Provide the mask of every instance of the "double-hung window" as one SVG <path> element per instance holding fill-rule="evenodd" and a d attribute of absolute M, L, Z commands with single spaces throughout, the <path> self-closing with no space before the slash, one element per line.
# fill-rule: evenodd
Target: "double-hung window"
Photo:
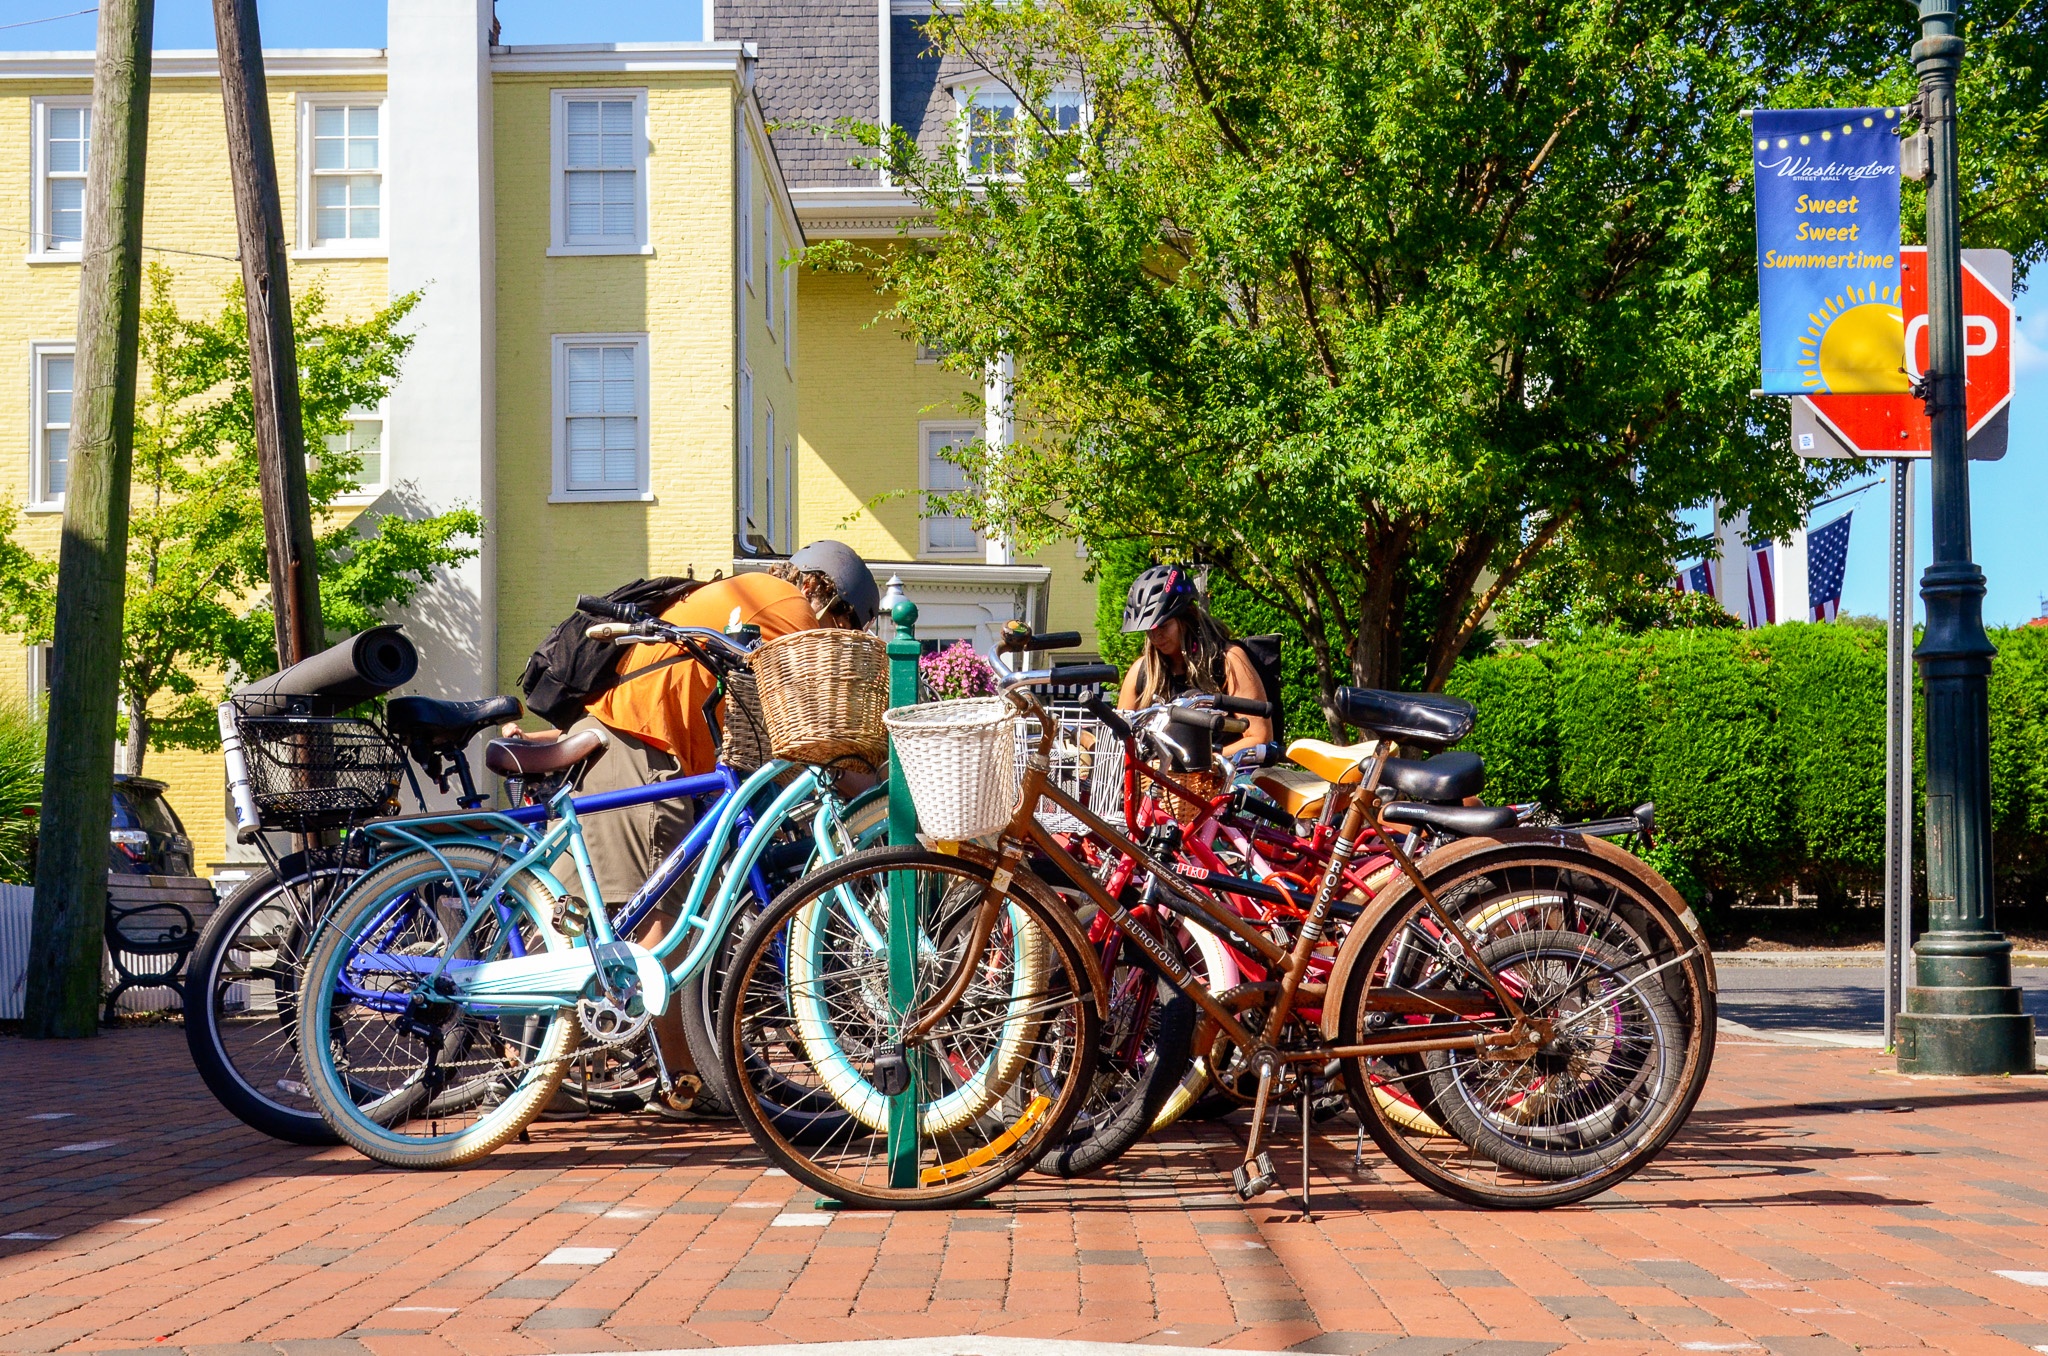
<path fill-rule="evenodd" d="M 641 499 L 649 497 L 649 417 L 648 340 L 645 334 L 560 335 L 554 336 L 554 499 L 559 502 Z"/>
<path fill-rule="evenodd" d="M 354 457 L 358 465 L 351 475 L 352 489 L 348 493 L 367 496 L 381 491 L 387 485 L 384 442 L 384 421 L 381 410 L 359 410 L 351 412 L 346 427 L 339 433 L 329 436 L 326 444 L 329 452 Z"/>
<path fill-rule="evenodd" d="M 753 382 L 750 368 L 744 364 L 740 367 L 737 406 L 737 444 L 735 462 L 735 537 L 738 549 L 745 554 L 760 554 L 765 548 L 764 534 L 759 529 L 756 517 L 756 464 L 755 459 Z"/>
<path fill-rule="evenodd" d="M 975 488 L 965 469 L 949 458 L 958 449 L 973 443 L 984 434 L 979 425 L 925 425 L 921 427 L 921 487 L 927 495 L 967 492 Z M 922 554 L 930 556 L 968 556 L 981 554 L 983 541 L 969 516 L 949 513 L 928 513 L 921 518 Z"/>
<path fill-rule="evenodd" d="M 47 509 L 60 508 L 67 488 L 75 387 L 74 347 L 69 342 L 32 345 L 33 402 L 30 494 L 32 505 Z"/>
<path fill-rule="evenodd" d="M 553 254 L 642 253 L 648 248 L 646 100 L 645 90 L 568 90 L 554 90 L 553 125 Z"/>
<path fill-rule="evenodd" d="M 752 274 L 753 242 L 752 235 L 753 211 L 753 187 L 750 146 L 743 133 L 738 147 L 736 196 L 738 207 L 738 271 L 746 289 L 751 292 L 755 286 Z"/>
<path fill-rule="evenodd" d="M 33 195 L 29 256 L 33 259 L 78 259 L 82 253 L 85 219 L 85 191 L 91 140 L 91 114 L 89 98 L 49 98 L 34 101 Z"/>
<path fill-rule="evenodd" d="M 1024 153 L 1022 120 L 1017 98 L 1006 90 L 981 88 L 968 92 L 965 105 L 966 167 L 970 175 L 984 178 L 1014 175 L 1020 171 Z"/>
<path fill-rule="evenodd" d="M 307 250 L 344 254 L 378 253 L 384 249 L 383 155 L 384 106 L 382 96 L 327 96 L 303 99 L 301 126 L 301 246 Z"/>

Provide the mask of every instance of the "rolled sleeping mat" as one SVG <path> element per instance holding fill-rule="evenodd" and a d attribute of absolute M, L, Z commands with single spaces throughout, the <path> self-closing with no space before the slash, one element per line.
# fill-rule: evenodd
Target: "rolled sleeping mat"
<path fill-rule="evenodd" d="M 309 714 L 326 715 L 400 687 L 416 675 L 419 661 L 416 648 L 397 623 L 378 625 L 269 677 L 244 686 L 235 693 L 239 697 L 302 698 Z"/>

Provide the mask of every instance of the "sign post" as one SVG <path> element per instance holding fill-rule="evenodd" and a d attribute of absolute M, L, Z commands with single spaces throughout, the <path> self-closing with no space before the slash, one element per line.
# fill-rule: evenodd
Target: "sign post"
<path fill-rule="evenodd" d="M 1885 957 L 1884 1035 L 1887 1049 L 1896 1049 L 1899 1013 L 1903 1010 L 1911 934 L 1913 870 L 1912 836 L 1913 754 L 1912 608 L 1911 599 L 1914 461 L 1899 457 L 1891 462 L 1892 473 L 1890 602 L 1886 648 L 1886 706 Z"/>

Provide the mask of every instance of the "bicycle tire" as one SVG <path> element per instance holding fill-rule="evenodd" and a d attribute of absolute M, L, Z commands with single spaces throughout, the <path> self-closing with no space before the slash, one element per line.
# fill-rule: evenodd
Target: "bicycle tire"
<path fill-rule="evenodd" d="M 401 1035 L 386 1012 L 336 1002 L 336 990 L 363 931 L 382 928 L 389 947 L 415 929 L 427 933 L 404 954 L 425 958 L 447 944 L 447 922 L 460 920 L 457 904 L 428 891 L 449 874 L 438 858 L 424 851 L 404 853 L 373 868 L 324 918 L 305 965 L 299 995 L 299 1037 L 310 1087 L 328 1123 L 344 1141 L 374 1161 L 401 1168 L 452 1168 L 480 1159 L 517 1135 L 545 1108 L 562 1082 L 577 1042 L 576 1019 L 568 1012 L 520 1018 L 512 1025 L 466 1013 L 433 1042 Z M 564 950 L 569 944 L 548 921 L 556 898 L 537 876 L 525 871 L 505 884 L 515 924 L 548 951 Z M 471 884 L 493 881 L 507 862 L 504 855 L 476 845 L 441 848 L 441 856 Z M 466 1061 L 462 1081 L 435 1089 L 417 1066 L 451 1056 Z M 470 934 L 478 956 L 497 954 L 503 945 L 482 919 Z M 401 992 L 413 971 L 401 969 L 387 993 Z M 474 1112 L 474 1119 L 445 1134 L 440 1125 Z M 349 1046 L 351 1037 L 367 1049 L 360 1057 Z M 376 971 L 364 967 L 362 983 L 374 982 Z M 407 1043 L 375 1044 L 389 1034 Z M 426 1133 L 405 1133 L 421 1119 Z M 414 1043 L 428 1050 L 425 1057 L 412 1053 Z"/>
<path fill-rule="evenodd" d="M 805 1185 L 849 1206 L 878 1209 L 945 1208 L 980 1198 L 1027 1172 L 1071 1125 L 1089 1083 L 1101 1033 L 1093 981 L 1081 947 L 1048 905 L 1013 888 L 982 950 L 968 958 L 973 929 L 949 925 L 978 908 L 995 872 L 980 861 L 912 846 L 861 851 L 813 872 L 779 896 L 739 949 L 720 1010 L 720 1043 L 738 1117 L 771 1160 Z M 928 925 L 917 947 L 916 1001 L 930 1000 L 963 963 L 984 978 L 916 1050 L 903 1053 L 914 1071 L 913 1143 L 892 1182 L 886 1130 L 890 1102 L 878 1089 L 877 1056 L 891 1050 L 887 963 L 886 925 L 890 881 L 899 875 L 917 889 Z M 807 1117 L 794 1134 L 786 1118 L 794 1111 Z"/>
<path fill-rule="evenodd" d="M 1546 849 L 1519 860 L 1492 858 L 1459 864 L 1431 884 L 1449 913 L 1461 919 L 1481 915 L 1504 899 L 1591 897 L 1595 922 L 1579 929 L 1510 929 L 1487 941 L 1481 951 L 1504 955 L 1531 937 L 1605 956 L 1603 964 L 1641 978 L 1649 1006 L 1667 1005 L 1674 1018 L 1675 1073 L 1658 1090 L 1653 1114 L 1641 1119 L 1620 1147 L 1597 1162 L 1549 1162 L 1503 1152 L 1499 1136 L 1457 1134 L 1458 1117 L 1446 1103 L 1442 1078 L 1421 1055 L 1345 1059 L 1345 1083 L 1355 1112 L 1382 1152 L 1413 1179 L 1452 1199 L 1493 1209 L 1537 1209 L 1582 1200 L 1610 1189 L 1650 1162 L 1682 1125 L 1703 1088 L 1711 1063 L 1715 1009 L 1706 963 L 1673 913 L 1653 891 L 1588 854 Z M 1360 1039 L 1369 1030 L 1385 1030 L 1384 1015 L 1368 1014 L 1365 995 L 1391 966 L 1430 960 L 1429 948 L 1439 945 L 1420 898 L 1410 896 L 1371 917 L 1361 954 L 1339 995 L 1338 1044 Z M 1460 965 L 1447 942 L 1441 952 L 1446 979 L 1473 991 L 1476 979 L 1452 975 Z M 1415 1118 L 1382 1092 L 1404 1090 L 1424 1116 Z M 1556 909 L 1534 910 L 1545 921 L 1559 921 Z M 1417 982 L 1411 968 L 1398 980 L 1405 988 Z M 1584 917 L 1574 902 L 1565 917 Z M 1633 948 L 1612 939 L 1633 936 Z"/>
<path fill-rule="evenodd" d="M 342 1142 L 322 1116 L 306 1084 L 297 1042 L 296 1001 L 300 963 L 314 922 L 306 914 L 320 910 L 358 870 L 340 865 L 308 867 L 306 853 L 281 858 L 278 871 L 265 866 L 236 887 L 208 920 L 187 962 L 184 1011 L 185 1034 L 195 1069 L 218 1102 L 246 1125 L 278 1140 L 312 1146 L 331 1146 Z M 315 894 L 311 897 L 286 894 L 288 883 Z"/>
<path fill-rule="evenodd" d="M 1097 1060 L 1096 1091 L 1112 1076 L 1120 1085 L 1098 1110 L 1092 1093 L 1065 1137 L 1046 1152 L 1034 1167 L 1039 1173 L 1066 1178 L 1084 1175 L 1113 1163 L 1151 1131 L 1169 1097 L 1180 1087 L 1192 1061 L 1192 1042 L 1199 1010 L 1192 997 L 1172 991 L 1154 996 L 1149 1005 L 1149 1029 L 1141 1037 L 1137 1060 L 1111 1074 L 1104 1066 L 1126 1065 L 1119 1051 L 1102 1050 Z M 1114 1025 L 1115 1003 L 1107 1040 L 1118 1045 Z"/>

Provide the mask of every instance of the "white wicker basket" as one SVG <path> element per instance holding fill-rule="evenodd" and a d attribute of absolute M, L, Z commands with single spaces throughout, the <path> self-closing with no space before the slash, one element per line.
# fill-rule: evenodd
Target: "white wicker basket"
<path fill-rule="evenodd" d="M 925 835 L 942 840 L 964 840 L 994 833 L 1008 823 L 1014 811 L 1018 788 L 1018 764 L 1014 754 L 1016 718 L 1006 702 L 998 698 L 976 698 L 891 708 L 882 717 L 891 737 Z"/>
<path fill-rule="evenodd" d="M 1050 758 L 1049 779 L 1062 791 L 1085 804 L 1097 815 L 1120 824 L 1124 787 L 1123 743 L 1108 727 L 1082 707 L 1053 704 L 1046 709 L 1059 726 Z M 1041 823 L 1054 832 L 1073 833 L 1086 831 L 1080 820 L 1048 799 L 1041 798 L 1036 814 Z M 1020 720 L 1016 744 L 1016 762 L 1020 779 L 1027 756 L 1036 748 L 1040 730 L 1036 719 Z"/>

